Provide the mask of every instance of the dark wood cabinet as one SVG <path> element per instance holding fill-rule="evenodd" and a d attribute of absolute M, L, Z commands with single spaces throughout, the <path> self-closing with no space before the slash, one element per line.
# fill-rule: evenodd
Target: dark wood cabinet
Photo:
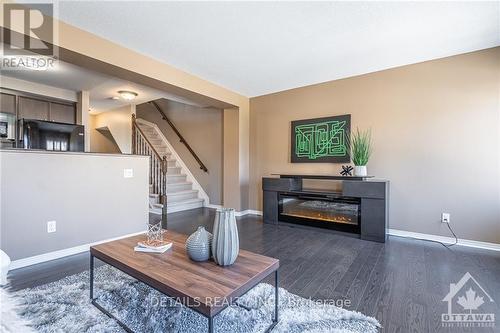
<path fill-rule="evenodd" d="M 45 120 L 49 120 L 49 102 L 37 99 L 27 97 L 19 96 L 19 102 L 18 119 L 28 119 Z"/>
<path fill-rule="evenodd" d="M 68 104 L 44 100 L 30 97 L 20 96 L 19 99 L 18 119 L 32 119 L 65 123 L 76 124 L 76 109 L 74 104 Z"/>
<path fill-rule="evenodd" d="M 76 113 L 75 106 L 73 105 L 50 102 L 49 119 L 51 121 L 58 122 L 76 124 Z"/>
<path fill-rule="evenodd" d="M 16 96 L 14 95 L 4 93 L 0 93 L 0 112 L 5 113 L 14 114 L 15 116 L 16 112 Z"/>

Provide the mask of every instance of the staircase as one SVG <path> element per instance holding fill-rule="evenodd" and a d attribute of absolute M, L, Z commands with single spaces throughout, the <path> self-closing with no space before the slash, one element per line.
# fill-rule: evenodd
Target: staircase
<path fill-rule="evenodd" d="M 163 206 L 162 200 L 164 191 L 165 192 L 167 204 L 167 213 L 182 211 L 202 207 L 208 203 L 208 197 L 196 180 L 182 161 L 156 125 L 141 119 L 134 120 L 133 144 L 135 148 L 133 153 L 151 156 L 150 167 L 150 187 L 149 200 L 150 212 L 160 214 L 162 214 Z"/>

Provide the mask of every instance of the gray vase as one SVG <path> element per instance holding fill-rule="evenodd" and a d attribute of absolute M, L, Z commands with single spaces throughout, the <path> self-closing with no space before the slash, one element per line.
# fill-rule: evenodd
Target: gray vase
<path fill-rule="evenodd" d="M 196 232 L 195 232 L 189 236 L 186 242 L 186 250 L 188 255 L 192 260 L 197 261 L 206 261 L 211 257 L 211 252 L 212 234 L 205 230 L 204 226 L 199 226 Z"/>
<path fill-rule="evenodd" d="M 233 264 L 238 256 L 239 250 L 239 239 L 234 209 L 229 208 L 217 209 L 214 223 L 212 247 L 212 253 L 215 261 L 218 265 L 225 266 Z"/>

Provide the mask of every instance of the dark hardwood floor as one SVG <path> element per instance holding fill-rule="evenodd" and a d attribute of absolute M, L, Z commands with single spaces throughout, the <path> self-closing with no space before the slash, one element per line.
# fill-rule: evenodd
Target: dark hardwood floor
<path fill-rule="evenodd" d="M 473 249 L 457 246 L 448 249 L 437 243 L 394 237 L 390 237 L 385 244 L 370 242 L 323 231 L 284 226 L 263 225 L 259 216 L 247 216 L 238 220 L 241 248 L 280 259 L 280 286 L 294 293 L 307 298 L 333 300 L 349 300 L 350 306 L 345 308 L 376 317 L 383 324 L 382 332 L 500 332 L 500 319 L 494 328 L 441 328 L 441 314 L 447 311 L 446 303 L 441 300 L 448 294 L 450 283 L 455 283 L 467 272 L 472 274 L 497 303 L 494 304 L 495 316 L 500 318 L 499 304 L 500 300 L 500 252 Z M 9 275 L 13 289 L 17 290 L 54 281 L 68 275 L 75 274 L 88 269 L 89 256 L 85 253 L 12 271 Z M 168 228 L 186 234 L 192 233 L 201 224 L 211 231 L 215 211 L 207 209 L 197 209 L 191 211 L 169 214 Z M 158 221 L 161 216 L 151 215 L 151 221 Z"/>

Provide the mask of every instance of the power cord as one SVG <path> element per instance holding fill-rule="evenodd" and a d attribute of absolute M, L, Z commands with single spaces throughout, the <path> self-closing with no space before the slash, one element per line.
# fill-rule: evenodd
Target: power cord
<path fill-rule="evenodd" d="M 454 237 L 455 238 L 455 242 L 452 244 L 446 244 L 439 242 L 440 243 L 447 248 L 449 248 L 457 244 L 458 242 L 458 238 L 455 233 L 452 229 L 450 225 L 450 223 L 446 223 L 447 226 L 450 231 Z"/>
<path fill-rule="evenodd" d="M 406 238 L 423 241 L 431 242 L 439 244 L 443 246 L 448 249 L 450 249 L 452 246 L 457 245 L 458 241 L 458 238 L 455 233 L 452 229 L 449 223 L 446 223 L 448 228 L 454 237 L 455 239 L 454 243 L 448 244 L 439 241 L 433 240 L 425 239 L 413 237 L 404 237 Z"/>

